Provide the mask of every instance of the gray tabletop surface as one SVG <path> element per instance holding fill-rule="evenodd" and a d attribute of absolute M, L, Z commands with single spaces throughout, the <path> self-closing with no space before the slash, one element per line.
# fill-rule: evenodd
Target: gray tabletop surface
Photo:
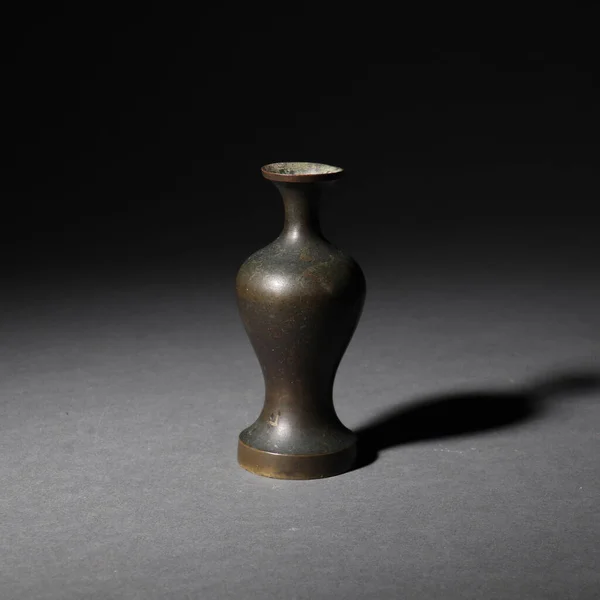
<path fill-rule="evenodd" d="M 439 249 L 423 257 L 415 246 L 406 254 L 399 247 L 392 261 L 357 244 L 352 249 L 365 270 L 370 287 L 363 317 L 334 384 L 336 407 L 343 422 L 360 433 L 364 446 L 360 467 L 339 477 L 305 482 L 270 480 L 239 469 L 235 454 L 238 433 L 258 416 L 264 391 L 260 371 L 238 317 L 232 293 L 232 275 L 248 249 L 234 249 L 208 279 L 201 269 L 139 269 L 116 276 L 110 269 L 24 278 L 2 291 L 0 331 L 0 598 L 7 600 L 254 598 L 281 600 L 423 598 L 464 599 L 592 599 L 600 595 L 600 289 L 595 262 L 575 246 L 570 255 L 550 239 L 543 251 L 521 235 L 508 255 L 498 233 L 497 246 L 480 245 L 483 258 L 464 248 Z"/>

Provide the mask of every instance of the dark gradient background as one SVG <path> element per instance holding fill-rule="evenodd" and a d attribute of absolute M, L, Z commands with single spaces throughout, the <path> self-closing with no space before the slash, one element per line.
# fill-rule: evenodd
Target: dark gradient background
<path fill-rule="evenodd" d="M 599 122 L 596 56 L 584 47 L 455 52 L 428 45 L 401 44 L 392 17 L 354 15 L 350 24 L 299 8 L 294 17 L 277 14 L 254 23 L 255 6 L 246 15 L 231 6 L 200 8 L 200 14 L 146 4 L 144 12 L 47 8 L 6 17 L 2 62 L 3 128 L 0 329 L 0 597 L 7 600 L 262 598 L 592 599 L 600 588 L 600 467 L 600 279 L 598 271 Z M 341 420 L 361 433 L 361 461 L 356 470 L 333 479 L 305 482 L 272 481 L 248 474 L 236 465 L 237 434 L 258 416 L 264 392 L 260 370 L 238 318 L 233 291 L 236 270 L 247 256 L 276 237 L 282 225 L 282 207 L 275 188 L 260 177 L 260 165 L 279 160 L 322 161 L 347 170 L 323 206 L 323 227 L 329 239 L 359 260 L 370 285 L 364 315 L 340 369 L 334 391 Z"/>

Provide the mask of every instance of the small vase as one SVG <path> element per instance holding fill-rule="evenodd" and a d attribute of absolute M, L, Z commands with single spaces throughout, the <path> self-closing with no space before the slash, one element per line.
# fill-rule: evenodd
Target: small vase
<path fill-rule="evenodd" d="M 356 457 L 356 436 L 341 423 L 334 409 L 332 391 L 338 366 L 355 330 L 363 308 L 366 290 L 365 278 L 358 264 L 326 240 L 320 230 L 318 214 L 320 196 L 330 183 L 341 176 L 343 169 L 315 163 L 288 162 L 270 164 L 262 168 L 263 176 L 274 183 L 283 197 L 285 217 L 283 230 L 277 239 L 248 258 L 239 269 L 236 282 L 237 301 L 242 320 L 263 372 L 265 387 L 264 406 L 256 422 L 240 433 L 238 447 L 238 462 L 244 468 L 259 475 L 283 479 L 310 479 L 332 476 L 351 469 Z"/>

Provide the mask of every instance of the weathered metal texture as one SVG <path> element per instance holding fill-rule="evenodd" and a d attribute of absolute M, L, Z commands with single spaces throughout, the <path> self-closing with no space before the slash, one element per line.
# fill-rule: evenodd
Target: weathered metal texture
<path fill-rule="evenodd" d="M 361 315 L 366 291 L 365 277 L 357 263 L 327 241 L 321 233 L 318 216 L 319 199 L 328 182 L 341 177 L 342 169 L 314 163 L 276 163 L 262 168 L 264 177 L 274 182 L 283 197 L 285 218 L 283 230 L 276 240 L 250 257 L 241 267 L 237 275 L 236 290 L 240 315 L 262 369 L 265 383 L 265 402 L 257 421 L 240 434 L 237 459 L 243 468 L 264 476 L 287 479 L 309 479 L 330 476 L 346 471 L 352 466 L 356 455 L 356 436 L 339 421 L 334 408 L 332 393 L 335 375 Z"/>

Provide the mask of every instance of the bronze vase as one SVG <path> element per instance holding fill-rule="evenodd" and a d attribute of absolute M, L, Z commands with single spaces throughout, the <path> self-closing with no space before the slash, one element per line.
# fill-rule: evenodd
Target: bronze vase
<path fill-rule="evenodd" d="M 250 256 L 239 269 L 236 281 L 236 292 L 240 315 L 263 372 L 265 387 L 264 406 L 256 422 L 241 432 L 238 445 L 238 462 L 244 468 L 259 475 L 283 479 L 311 479 L 336 475 L 350 469 L 356 459 L 356 435 L 342 424 L 335 412 L 332 395 L 334 380 L 339 364 L 355 330 L 363 308 L 366 290 L 365 278 L 358 264 L 326 240 L 320 230 L 318 214 L 320 197 L 330 183 L 341 176 L 343 169 L 316 163 L 289 162 L 266 165 L 262 169 L 263 176 L 274 183 L 283 198 L 285 217 L 283 231 L 272 243 Z"/>

